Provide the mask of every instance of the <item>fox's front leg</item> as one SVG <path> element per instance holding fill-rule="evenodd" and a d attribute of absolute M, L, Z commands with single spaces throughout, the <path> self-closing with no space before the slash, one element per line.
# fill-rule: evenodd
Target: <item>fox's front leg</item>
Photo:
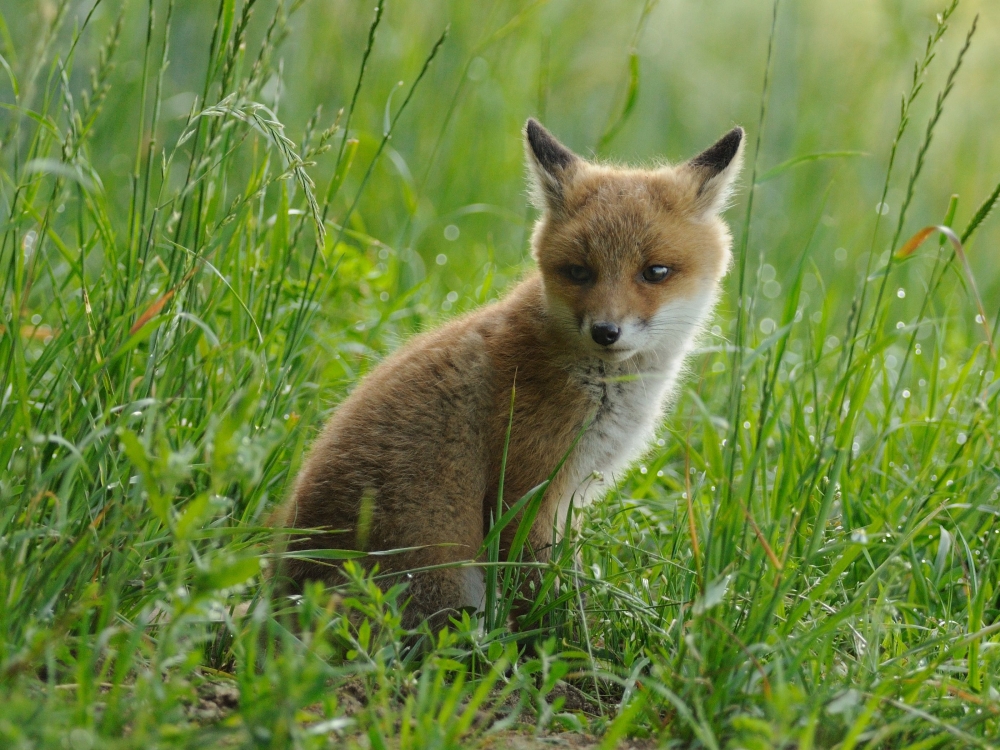
<path fill-rule="evenodd" d="M 522 547 L 512 559 L 512 544 L 522 521 L 520 516 L 514 519 L 501 535 L 500 560 L 506 560 L 513 564 L 524 563 L 522 567 L 510 568 L 517 571 L 517 590 L 510 613 L 509 624 L 514 629 L 523 629 L 527 624 L 524 619 L 529 616 L 541 596 L 548 563 L 552 560 L 553 551 L 560 538 L 559 530 L 554 526 L 556 519 L 556 508 L 554 503 L 545 502 L 540 509 Z"/>

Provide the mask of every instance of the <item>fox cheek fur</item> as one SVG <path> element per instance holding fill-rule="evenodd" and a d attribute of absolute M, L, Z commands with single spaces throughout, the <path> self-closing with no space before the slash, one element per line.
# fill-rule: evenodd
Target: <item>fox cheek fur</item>
<path fill-rule="evenodd" d="M 533 255 L 540 268 L 550 310 L 559 318 L 568 337 L 578 336 L 582 348 L 610 359 L 620 359 L 641 351 L 682 348 L 715 304 L 719 281 L 730 265 L 731 234 L 719 215 L 727 203 L 742 160 L 743 129 L 735 128 L 707 151 L 679 167 L 666 166 L 653 170 L 632 170 L 591 164 L 572 154 L 532 119 L 526 129 L 526 152 L 533 185 L 532 200 L 543 213 L 532 234 Z M 644 277 L 644 271 L 660 267 L 667 275 Z"/>
<path fill-rule="evenodd" d="M 547 478 L 568 452 L 568 458 L 548 486 L 528 536 L 528 554 L 543 561 L 570 508 L 594 501 L 646 449 L 697 335 L 709 317 L 730 262 L 731 235 L 721 217 L 742 159 L 743 131 L 736 127 L 705 152 L 682 164 L 651 169 L 626 169 L 590 163 L 573 154 L 533 119 L 524 130 L 532 196 L 541 213 L 531 240 L 538 267 L 498 301 L 415 338 L 372 371 L 334 412 L 301 469 L 293 493 L 272 517 L 272 524 L 291 530 L 281 544 L 293 554 L 283 558 L 276 575 L 286 591 L 299 589 L 306 580 L 342 583 L 340 570 L 307 552 L 324 548 L 396 552 L 367 558 L 366 566 L 377 562 L 387 581 L 405 580 L 410 601 L 403 622 L 411 628 L 426 620 L 436 629 L 462 608 L 482 608 L 486 589 L 482 570 L 474 566 L 495 512 L 513 385 L 517 390 L 503 483 L 503 502 L 508 506 Z M 506 556 L 519 522 L 516 518 L 501 534 L 501 556 Z"/>

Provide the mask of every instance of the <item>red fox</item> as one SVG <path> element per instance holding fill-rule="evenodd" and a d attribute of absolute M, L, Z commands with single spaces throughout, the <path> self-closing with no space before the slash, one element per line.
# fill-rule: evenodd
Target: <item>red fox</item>
<path fill-rule="evenodd" d="M 711 314 L 731 259 L 731 234 L 721 218 L 741 166 L 744 131 L 737 126 L 701 154 L 679 165 L 647 169 L 626 169 L 592 163 L 572 153 L 532 118 L 523 129 L 533 202 L 541 212 L 530 241 L 537 267 L 499 301 L 416 337 L 373 370 L 334 412 L 304 464 L 292 494 L 273 519 L 278 527 L 313 531 L 288 535 L 286 547 L 293 552 L 321 548 L 406 552 L 369 558 L 384 572 L 404 574 L 409 600 L 403 623 L 411 627 L 427 619 L 438 628 L 460 609 L 482 607 L 486 591 L 481 567 L 455 564 L 476 560 L 496 509 L 502 457 L 509 422 L 512 385 L 516 387 L 503 488 L 507 508 L 548 477 L 579 436 L 579 440 L 547 489 L 527 540 L 537 560 L 545 560 L 555 529 L 562 529 L 571 503 L 580 508 L 602 495 L 649 444 L 691 349 Z M 294 587 L 314 578 L 332 584 L 341 582 L 338 567 L 302 556 L 285 558 L 277 574 Z M 501 534 L 501 554 L 504 558 L 517 526 L 516 520 Z"/>

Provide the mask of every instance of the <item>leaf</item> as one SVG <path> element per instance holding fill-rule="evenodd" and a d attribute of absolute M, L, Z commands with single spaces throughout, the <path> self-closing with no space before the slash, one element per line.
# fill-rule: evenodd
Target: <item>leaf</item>
<path fill-rule="evenodd" d="M 797 167 L 810 162 L 829 159 L 844 158 L 867 156 L 867 152 L 857 151 L 828 151 L 800 155 L 780 163 L 758 176 L 755 184 L 760 184 L 772 180 Z"/>
<path fill-rule="evenodd" d="M 136 321 L 129 330 L 130 335 L 135 335 L 149 320 L 158 315 L 164 306 L 175 294 L 175 289 L 171 289 L 151 304 Z"/>
<path fill-rule="evenodd" d="M 952 535 L 941 525 L 939 542 L 935 562 L 935 570 L 936 578 L 940 579 L 944 572 L 952 546 Z"/>
<path fill-rule="evenodd" d="M 15 102 L 19 97 L 19 89 L 17 79 L 11 67 L 3 55 L 0 55 L 0 66 L 6 71 L 12 87 L 15 98 Z"/>
<path fill-rule="evenodd" d="M 222 27 L 217 40 L 217 58 L 213 67 L 219 66 L 225 58 L 228 47 L 229 38 L 234 24 L 235 19 L 236 5 L 235 0 L 224 0 L 221 12 L 222 18 Z"/>
<path fill-rule="evenodd" d="M 90 174 L 84 174 L 83 168 L 78 165 L 70 165 L 57 159 L 45 158 L 31 159 L 24 167 L 24 172 L 28 174 L 35 173 L 49 174 L 77 182 L 87 193 L 103 192 L 103 185 L 96 173 L 91 170 Z"/>
<path fill-rule="evenodd" d="M 191 501 L 190 501 L 176 522 L 174 530 L 175 536 L 181 540 L 190 539 L 193 533 L 201 523 L 209 509 L 209 493 L 201 493 Z"/>
<path fill-rule="evenodd" d="M 968 281 L 978 310 L 978 321 L 982 326 L 991 352 L 995 358 L 997 354 L 984 306 L 961 240 L 950 227 L 939 225 L 934 225 L 922 228 L 898 249 L 894 257 L 898 259 L 907 258 L 935 232 L 943 234 L 952 245 L 963 266 Z M 967 229 L 968 234 L 972 233 Z"/>
<path fill-rule="evenodd" d="M 346 144 L 342 160 L 338 166 L 335 174 L 331 181 L 326 194 L 325 202 L 329 203 L 334 199 L 343 183 L 350 168 L 357 151 L 359 143 L 359 139 L 348 139 Z"/>
<path fill-rule="evenodd" d="M 692 609 L 693 614 L 698 615 L 703 614 L 713 607 L 722 603 L 730 583 L 735 576 L 732 574 L 728 574 L 708 585 L 703 595 L 697 599 Z"/>
<path fill-rule="evenodd" d="M 136 334 L 147 322 L 158 314 L 169 300 L 175 295 L 177 291 L 193 277 L 196 271 L 196 267 L 190 270 L 175 287 L 168 291 L 158 299 L 152 303 L 136 321 L 130 329 L 130 335 Z"/>
<path fill-rule="evenodd" d="M 480 548 L 479 555 L 489 549 L 489 545 L 498 537 L 504 528 L 510 523 L 513 518 L 533 497 L 542 493 L 549 484 L 549 480 L 547 479 L 529 491 L 523 496 L 506 511 L 497 522 L 495 522 L 486 536 Z"/>
<path fill-rule="evenodd" d="M 634 50 L 630 55 L 628 64 L 629 70 L 629 79 L 625 102 L 621 112 L 615 121 L 608 126 L 599 141 L 598 150 L 606 146 L 622 128 L 631 114 L 637 101 L 639 84 L 639 56 Z"/>
<path fill-rule="evenodd" d="M 208 571 L 200 571 L 196 577 L 195 584 L 196 589 L 201 592 L 206 592 L 229 588 L 243 583 L 260 572 L 260 561 L 256 558 L 244 558 L 224 563 Z"/>
<path fill-rule="evenodd" d="M 368 553 L 356 550 L 328 549 L 313 549 L 309 550 L 304 550 L 288 551 L 280 553 L 276 556 L 285 559 L 326 560 L 348 560 L 366 557 Z"/>
<path fill-rule="evenodd" d="M 856 706 L 861 702 L 861 693 L 852 688 L 844 692 L 827 704 L 826 712 L 831 715 L 837 715 L 846 713 Z"/>
<path fill-rule="evenodd" d="M 962 245 L 967 244 L 972 235 L 983 221 L 987 218 L 1000 198 L 1000 182 L 999 182 L 991 195 L 986 198 L 977 211 L 963 232 L 961 238 Z"/>
<path fill-rule="evenodd" d="M 139 441 L 138 437 L 132 430 L 123 429 L 117 434 L 124 449 L 126 456 L 138 472 L 143 481 L 143 485 L 148 495 L 149 506 L 153 513 L 165 526 L 169 526 L 169 512 L 170 506 L 169 499 L 162 495 L 153 476 L 153 468 L 144 447 Z"/>

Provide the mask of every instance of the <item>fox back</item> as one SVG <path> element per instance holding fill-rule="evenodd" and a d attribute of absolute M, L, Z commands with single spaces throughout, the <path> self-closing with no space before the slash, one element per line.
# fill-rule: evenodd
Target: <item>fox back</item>
<path fill-rule="evenodd" d="M 408 584 L 407 625 L 429 620 L 434 628 L 461 608 L 481 608 L 486 593 L 482 571 L 470 563 L 481 558 L 483 540 L 496 513 L 502 454 L 507 443 L 502 502 L 507 507 L 542 482 L 566 459 L 548 486 L 528 537 L 530 554 L 541 561 L 565 524 L 570 505 L 582 506 L 602 495 L 647 447 L 698 334 L 709 319 L 730 261 L 731 236 L 721 216 L 740 166 L 744 131 L 736 127 L 703 153 L 682 164 L 651 169 L 626 169 L 590 163 L 572 153 L 533 119 L 524 131 L 533 200 L 541 213 L 531 239 L 537 268 L 498 302 L 415 338 L 375 369 L 335 411 L 302 468 L 294 492 L 276 514 L 275 524 L 308 532 L 289 534 L 285 544 L 299 555 L 286 559 L 278 572 L 294 589 L 308 579 L 339 583 L 338 568 L 307 557 L 311 548 L 346 548 L 370 552 L 403 550 L 370 559 Z M 506 553 L 518 524 L 516 520 L 501 533 L 501 554 Z"/>

